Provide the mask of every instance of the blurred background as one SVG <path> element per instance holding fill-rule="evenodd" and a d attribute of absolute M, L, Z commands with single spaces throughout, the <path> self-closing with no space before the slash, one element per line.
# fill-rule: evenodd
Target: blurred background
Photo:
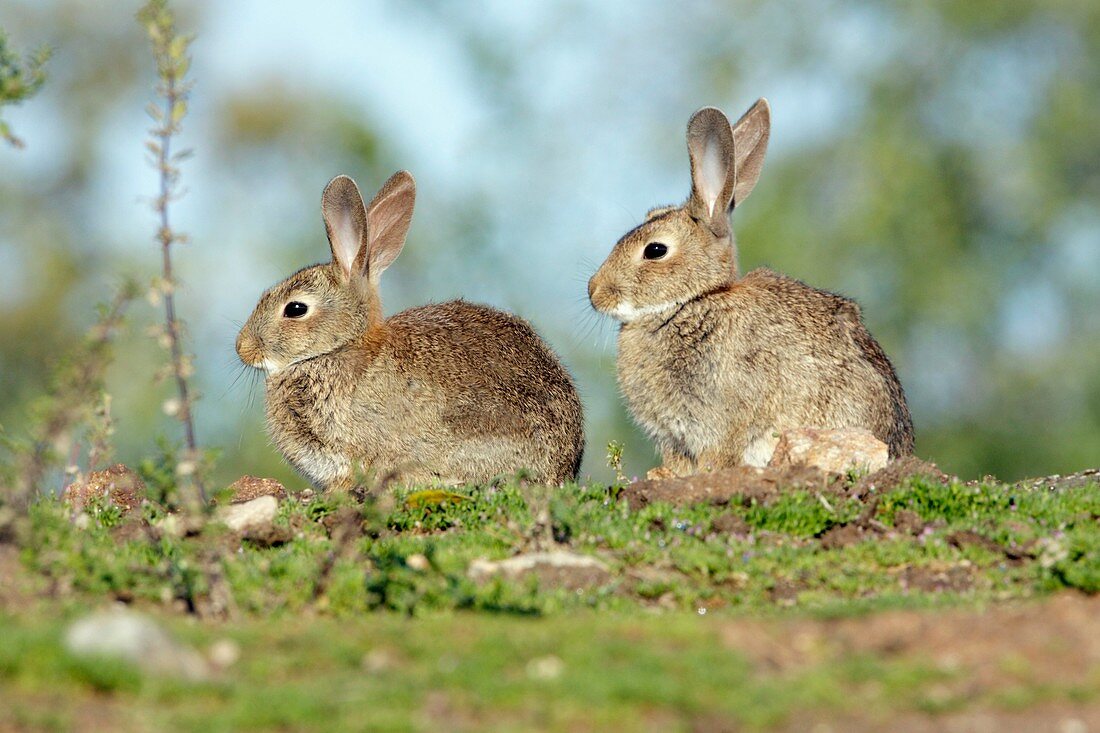
<path fill-rule="evenodd" d="M 623 441 L 627 474 L 641 474 L 657 460 L 624 411 L 614 380 L 615 326 L 590 312 L 584 284 L 621 234 L 641 221 L 649 206 L 680 202 L 689 191 L 684 125 L 695 108 L 714 104 L 735 118 L 760 95 L 771 100 L 774 124 L 767 162 L 755 193 L 733 217 L 744 271 L 764 264 L 860 301 L 869 327 L 890 354 L 911 400 L 919 454 L 967 478 L 993 473 L 1005 479 L 1079 470 L 1100 462 L 1100 2 L 1036 0 L 902 3 L 808 0 L 721 2 L 300 2 L 181 0 L 173 3 L 181 30 L 194 32 L 191 109 L 181 139 L 196 155 L 182 166 L 186 196 L 174 209 L 174 225 L 192 238 L 176 258 L 183 282 L 178 304 L 197 363 L 199 441 L 222 450 L 215 477 L 225 483 L 247 471 L 302 485 L 268 444 L 262 424 L 262 386 L 240 379 L 233 338 L 263 289 L 300 267 L 328 258 L 319 211 L 321 188 L 337 172 L 354 176 L 368 197 L 393 170 L 406 167 L 418 177 L 417 211 L 405 252 L 382 280 L 385 311 L 461 296 L 511 310 L 533 322 L 577 377 L 587 411 L 586 473 L 606 479 L 606 442 Z M 144 150 L 155 67 L 132 1 L 3 0 L 0 24 L 17 48 L 53 47 L 46 86 L 36 98 L 3 113 L 27 149 L 0 148 L 0 426 L 18 436 L 53 364 L 79 339 L 124 273 L 149 280 L 160 267 L 148 199 L 157 187 Z M 122 461 L 152 454 L 157 434 L 178 440 L 179 426 L 161 411 L 172 387 L 150 381 L 166 357 L 146 331 L 162 312 L 141 301 L 134 306 L 109 377 Z"/>

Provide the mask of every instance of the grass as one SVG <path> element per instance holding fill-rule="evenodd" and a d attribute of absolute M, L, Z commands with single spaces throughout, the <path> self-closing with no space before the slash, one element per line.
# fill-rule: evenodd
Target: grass
<path fill-rule="evenodd" d="M 608 486 L 588 485 L 552 489 L 513 482 L 446 492 L 399 492 L 389 512 L 343 498 L 316 497 L 308 503 L 284 500 L 277 520 L 288 541 L 273 547 L 237 540 L 220 525 L 210 522 L 195 538 L 174 535 L 164 511 L 147 506 L 144 518 L 155 531 L 137 533 L 116 507 L 93 505 L 87 527 L 75 525 L 60 502 L 44 499 L 31 509 L 34 544 L 23 554 L 28 567 L 77 592 L 159 602 L 166 598 L 195 601 L 207 591 L 200 569 L 216 551 L 235 600 L 246 614 L 296 613 L 319 603 L 329 615 L 356 615 L 381 607 L 412 614 L 453 609 L 493 610 L 544 615 L 581 608 L 627 611 L 659 602 L 662 607 L 689 610 L 705 607 L 757 612 L 776 608 L 776 588 L 785 587 L 781 604 L 810 610 L 871 608 L 922 601 L 1006 599 L 1072 587 L 1091 593 L 1100 590 L 1100 493 L 1093 485 L 1055 492 L 1017 490 L 994 484 L 972 486 L 915 480 L 880 496 L 876 517 L 887 530 L 904 511 L 917 516 L 924 527 L 916 532 L 889 532 L 838 546 L 826 546 L 820 539 L 828 529 L 857 521 L 866 504 L 852 499 L 823 500 L 815 492 L 795 491 L 766 504 L 755 502 L 730 506 L 654 504 L 633 512 Z M 599 556 L 614 570 L 611 584 L 577 593 L 522 583 L 477 585 L 465 573 L 473 559 L 502 559 L 522 551 L 556 548 Z M 317 572 L 335 547 L 330 527 L 350 515 L 359 535 L 334 560 L 324 596 L 315 598 Z M 955 588 L 925 592 L 898 582 L 904 574 L 966 568 Z M 406 560 L 415 554 L 428 560 L 427 570 L 412 568 Z M 958 542 L 959 533 L 970 533 L 985 541 Z M 732 533 L 724 529 L 731 521 L 742 530 Z"/>
<path fill-rule="evenodd" d="M 505 616 L 435 615 L 417 621 L 386 613 L 352 626 L 327 618 L 289 625 L 287 620 L 258 620 L 248 626 L 217 629 L 249 651 L 232 675 L 212 683 L 189 686 L 142 676 L 113 662 L 76 662 L 57 650 L 58 625 L 28 627 L 5 618 L 6 635 L 0 643 L 0 672 L 6 691 L 0 698 L 12 719 L 28 721 L 38 716 L 46 729 L 69 730 L 75 721 L 74 702 L 99 696 L 142 711 L 144 723 L 157 730 L 294 730 L 320 726 L 326 730 L 414 730 L 446 719 L 457 728 L 465 721 L 471 729 L 542 727 L 559 729 L 686 729 L 703 716 L 719 716 L 761 726 L 784 719 L 792 707 L 844 710 L 867 702 L 844 692 L 854 688 L 884 710 L 896 698 L 922 703 L 921 685 L 944 678 L 946 674 L 914 664 L 882 664 L 866 658 L 851 659 L 838 667 L 818 665 L 789 677 L 755 676 L 749 661 L 719 644 L 714 625 L 690 616 L 624 618 L 584 612 L 580 616 L 533 620 Z M 201 643 L 210 633 L 176 623 L 181 636 Z"/>
<path fill-rule="evenodd" d="M 31 506 L 30 537 L 19 557 L 20 592 L 0 608 L 0 728 L 70 730 L 99 715 L 105 727 L 122 730 L 410 730 L 447 728 L 477 730 L 724 730 L 733 725 L 762 730 L 824 716 L 882 723 L 899 714 L 934 716 L 985 707 L 1008 711 L 1048 704 L 1080 705 L 1100 703 L 1100 668 L 1085 677 L 1051 682 L 1002 659 L 1004 684 L 976 691 L 970 674 L 916 650 L 896 654 L 862 648 L 839 653 L 798 652 L 798 664 L 767 662 L 795 652 L 783 624 L 858 623 L 903 608 L 939 615 L 997 607 L 1002 600 L 1043 599 L 1068 588 L 1095 594 L 1100 588 L 1100 491 L 1096 485 L 1047 492 L 994 484 L 966 485 L 913 478 L 867 502 L 805 490 L 723 506 L 654 504 L 632 511 L 616 486 L 584 485 L 552 489 L 518 481 L 446 491 L 398 491 L 390 500 L 360 504 L 346 496 L 283 500 L 278 513 L 279 542 L 243 540 L 213 521 L 192 533 L 172 530 L 174 519 L 151 503 L 135 518 L 106 503 L 93 504 L 79 523 L 55 498 Z M 194 685 L 147 677 L 117 662 L 71 658 L 58 642 L 66 621 L 114 598 L 153 613 L 201 650 L 224 637 L 240 644 L 241 661 L 210 682 Z M 476 584 L 466 573 L 472 561 L 548 549 L 595 555 L 610 567 L 610 582 L 577 590 L 540 585 L 536 578 Z M 773 650 L 762 655 L 727 637 L 740 624 L 759 624 Z M 831 531 L 869 520 L 880 529 L 840 544 L 825 541 Z M 216 581 L 225 585 L 234 604 L 229 618 L 209 611 Z M 811 627 L 827 647 L 830 627 Z"/>

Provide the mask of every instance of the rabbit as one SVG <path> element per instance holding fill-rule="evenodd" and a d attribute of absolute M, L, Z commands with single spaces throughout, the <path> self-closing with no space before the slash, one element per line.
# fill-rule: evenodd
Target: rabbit
<path fill-rule="evenodd" d="M 781 431 L 798 427 L 865 428 L 887 444 L 891 458 L 913 453 L 913 427 L 905 396 L 890 360 L 862 322 L 859 306 L 853 301 L 762 267 L 741 276 L 728 213 L 750 195 L 760 174 L 770 133 L 770 107 L 761 97 L 733 127 L 720 109 L 702 108 L 691 117 L 687 131 L 692 188 L 685 205 L 651 210 L 643 223 L 623 236 L 588 283 L 589 298 L 595 310 L 619 320 L 617 379 L 631 415 L 656 446 L 663 462 L 653 477 L 678 476 L 741 465 L 764 466 L 769 462 Z"/>
<path fill-rule="evenodd" d="M 406 484 L 485 483 L 500 475 L 525 471 L 531 480 L 555 485 L 577 478 L 583 451 L 582 406 L 570 375 L 530 325 L 514 315 L 461 300 L 415 307 L 384 319 L 379 293 L 379 277 L 401 252 L 411 223 L 416 185 L 410 172 L 395 172 L 366 207 L 356 184 L 347 176 L 334 177 L 322 194 L 322 213 L 332 255 L 331 262 L 304 268 L 265 292 L 237 338 L 236 349 L 243 364 L 266 371 L 266 418 L 271 439 L 290 464 L 316 486 L 327 491 L 351 489 L 359 471 Z"/>

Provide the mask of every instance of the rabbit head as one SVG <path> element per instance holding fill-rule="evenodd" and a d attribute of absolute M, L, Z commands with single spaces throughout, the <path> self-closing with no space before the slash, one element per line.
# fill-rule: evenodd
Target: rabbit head
<path fill-rule="evenodd" d="M 645 315 L 661 313 L 729 283 L 737 274 L 737 258 L 728 213 L 751 193 L 761 171 L 770 131 L 770 113 L 767 101 L 760 98 L 733 127 L 721 110 L 708 107 L 697 111 L 688 122 L 687 139 L 692 184 L 690 197 L 683 206 L 652 209 L 643 223 L 622 237 L 589 283 L 589 296 L 594 308 L 625 323 Z"/>
<path fill-rule="evenodd" d="M 336 176 L 325 188 L 322 199 L 322 213 L 332 255 L 332 262 L 306 267 L 265 292 L 237 338 L 236 349 L 243 363 L 273 374 L 289 366 L 333 351 L 362 338 L 367 331 L 382 322 L 381 306 L 378 289 L 380 275 L 396 258 L 403 247 L 411 221 L 415 199 L 415 181 L 410 173 L 400 170 L 383 185 L 369 205 L 365 205 L 356 183 L 348 176 Z"/>

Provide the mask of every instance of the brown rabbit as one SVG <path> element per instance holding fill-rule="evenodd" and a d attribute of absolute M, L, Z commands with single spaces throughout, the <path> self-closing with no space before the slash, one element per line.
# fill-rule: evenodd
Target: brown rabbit
<path fill-rule="evenodd" d="M 617 367 L 619 383 L 633 417 L 656 444 L 664 464 L 658 475 L 679 475 L 742 464 L 765 465 L 773 453 L 779 431 L 799 427 L 864 427 L 888 444 L 892 458 L 913 452 L 913 429 L 905 397 L 890 361 L 863 324 L 857 303 L 763 268 L 740 277 L 728 213 L 751 193 L 760 173 L 771 128 L 767 100 L 761 99 L 732 127 L 722 111 L 706 107 L 693 115 L 686 130 L 692 177 L 691 196 L 683 206 L 654 209 L 643 224 L 623 236 L 588 284 L 593 307 L 621 321 Z"/>
<path fill-rule="evenodd" d="M 559 483 L 576 478 L 583 448 L 581 404 L 571 378 L 550 349 L 523 319 L 487 307 L 459 301 L 416 307 L 383 319 L 378 287 L 381 274 L 402 251 L 413 213 L 416 183 L 407 171 L 392 175 L 367 207 L 351 177 L 334 177 L 323 193 L 322 210 L 333 261 L 306 268 L 265 292 L 237 338 L 237 351 L 244 364 L 266 370 L 266 415 L 271 438 L 289 462 L 319 488 L 348 488 L 359 469 L 397 478 L 401 483 L 480 482 L 525 469 L 538 482 Z"/>

